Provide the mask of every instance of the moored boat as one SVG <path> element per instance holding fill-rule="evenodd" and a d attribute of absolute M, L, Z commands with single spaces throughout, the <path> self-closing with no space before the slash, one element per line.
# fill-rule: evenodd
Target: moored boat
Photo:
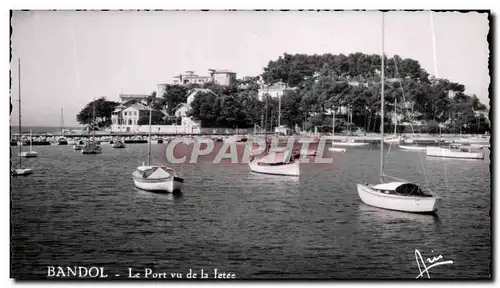
<path fill-rule="evenodd" d="M 389 182 L 376 185 L 369 185 L 357 184 L 358 193 L 362 201 L 366 204 L 377 207 L 392 210 L 417 213 L 432 213 L 438 209 L 441 199 L 426 193 L 419 187 L 416 184 L 404 182 Z"/>
<path fill-rule="evenodd" d="M 252 157 L 249 162 L 249 166 L 251 171 L 257 173 L 273 175 L 288 176 L 300 176 L 300 164 L 299 159 L 296 159 L 293 155 L 292 150 L 286 149 L 287 150 L 275 151 L 271 151 L 267 154 L 262 157 Z"/>
<path fill-rule="evenodd" d="M 424 193 L 418 185 L 406 181 L 396 182 L 384 182 L 384 149 L 384 126 L 382 122 L 381 129 L 380 154 L 381 165 L 380 168 L 380 184 L 357 184 L 357 190 L 361 201 L 368 205 L 384 209 L 415 213 L 432 213 L 436 211 L 440 202 L 440 198 L 428 193 Z M 384 119 L 384 100 L 385 96 L 384 92 L 385 74 L 384 57 L 381 57 L 381 119 Z M 381 55 L 384 55 L 384 14 L 382 14 L 382 51 Z M 395 68 L 397 65 L 395 61 Z"/>
<path fill-rule="evenodd" d="M 350 140 L 339 142 L 332 142 L 332 145 L 335 146 L 340 146 L 357 147 L 365 146 L 369 145 L 369 143 L 363 142 L 357 142 L 353 139 L 348 139 Z"/>
<path fill-rule="evenodd" d="M 38 157 L 38 153 L 32 149 L 32 132 L 30 129 L 30 151 L 24 152 L 20 152 L 19 156 L 27 158 L 33 158 Z"/>
<path fill-rule="evenodd" d="M 112 144 L 112 148 L 126 148 L 126 145 L 120 140 L 114 140 Z"/>
<path fill-rule="evenodd" d="M 399 148 L 403 150 L 418 151 L 426 151 L 427 147 L 426 146 L 410 145 L 398 145 Z"/>
<path fill-rule="evenodd" d="M 19 159 L 19 163 L 16 168 L 12 168 L 12 165 L 11 168 L 11 176 L 24 176 L 29 175 L 33 173 L 33 169 L 25 167 L 22 166 L 22 162 L 23 154 L 27 152 L 22 152 L 22 123 L 21 112 L 22 108 L 21 103 L 21 70 L 20 59 L 18 59 L 18 87 L 19 101 L 18 99 L 19 105 L 18 113 L 19 117 L 19 141 L 20 139 L 19 148 L 19 154 L 18 152 Z M 30 143 L 32 143 L 32 134 L 30 129 Z M 31 148 L 32 145 L 30 145 L 30 151 L 33 152 Z"/>
<path fill-rule="evenodd" d="M 484 159 L 484 152 L 482 147 L 475 147 L 467 145 L 454 144 L 450 144 L 449 147 L 427 147 L 426 151 L 426 155 L 435 157 L 452 158 L 475 159 Z"/>
<path fill-rule="evenodd" d="M 334 147 L 335 131 L 335 111 L 333 111 L 332 114 L 332 135 L 331 139 L 332 143 L 331 148 L 330 146 L 329 151 L 336 152 L 346 152 L 346 149 L 344 148 L 338 148 Z"/>
<path fill-rule="evenodd" d="M 82 154 L 100 154 L 102 153 L 102 149 L 100 145 L 94 142 L 89 142 L 82 147 L 81 148 Z"/>
<path fill-rule="evenodd" d="M 182 190 L 184 183 L 184 179 L 178 176 L 176 171 L 172 168 L 164 166 L 159 166 L 151 165 L 151 128 L 152 112 L 150 106 L 149 113 L 149 133 L 147 143 L 148 141 L 148 160 L 147 165 L 139 166 L 132 174 L 135 187 L 144 191 L 173 193 Z"/>
<path fill-rule="evenodd" d="M 175 170 L 171 168 L 163 166 L 140 166 L 133 173 L 133 177 L 134 183 L 136 187 L 142 190 L 153 192 L 164 192 L 173 193 L 182 190 L 184 183 L 184 179 L 178 176 Z"/>

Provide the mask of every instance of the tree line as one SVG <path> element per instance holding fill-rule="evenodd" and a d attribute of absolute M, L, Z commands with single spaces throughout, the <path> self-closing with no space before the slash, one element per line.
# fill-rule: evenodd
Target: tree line
<path fill-rule="evenodd" d="M 166 107 L 169 118 L 157 112 L 154 123 L 171 123 L 176 120 L 173 116 L 176 105 L 186 102 L 188 93 L 192 88 L 209 88 L 213 93 L 199 93 L 192 103 L 189 115 L 202 122 L 202 127 L 233 128 L 248 128 L 256 125 L 270 129 L 278 125 L 278 99 L 267 97 L 267 101 L 259 101 L 258 96 L 259 83 L 274 83 L 280 81 L 296 89 L 287 91 L 281 98 L 281 108 L 280 123 L 291 128 L 298 127 L 303 130 L 313 130 L 315 126 L 320 132 L 328 132 L 332 130 L 332 111 L 336 111 L 336 130 L 355 129 L 359 128 L 368 132 L 378 132 L 380 127 L 381 59 L 380 55 L 371 55 L 360 53 L 334 55 L 330 54 L 317 55 L 285 54 L 277 59 L 269 62 L 260 76 L 245 81 L 239 80 L 229 86 L 221 86 L 213 83 L 195 84 L 185 86 L 168 85 L 164 94 L 158 97 L 153 93 L 148 101 L 156 111 Z M 411 127 L 417 132 L 436 132 L 440 131 L 452 133 L 483 133 L 489 130 L 489 123 L 485 117 L 476 115 L 474 111 L 484 111 L 488 108 L 474 95 L 466 95 L 464 85 L 444 79 L 435 79 L 415 60 L 402 58 L 396 55 L 392 57 L 385 57 L 385 114 L 384 125 L 391 130 L 391 113 L 395 111 L 403 118 L 398 123 L 421 121 L 425 126 Z M 109 123 L 108 108 L 103 108 L 100 120 L 103 126 Z M 88 107 L 76 117 L 80 123 L 87 122 L 85 117 Z M 398 126 L 398 131 L 407 132 L 408 127 Z M 105 105 L 116 106 L 116 102 L 108 101 Z M 146 120 L 140 121 L 147 124 Z"/>

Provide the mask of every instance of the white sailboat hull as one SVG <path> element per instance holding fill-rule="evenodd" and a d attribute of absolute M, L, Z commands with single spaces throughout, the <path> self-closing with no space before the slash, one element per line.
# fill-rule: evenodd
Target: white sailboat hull
<path fill-rule="evenodd" d="M 426 151 L 426 155 L 435 157 L 454 158 L 475 159 L 484 159 L 484 152 L 470 152 L 452 151 L 452 150 L 448 148 L 434 147 L 427 147 Z"/>
<path fill-rule="evenodd" d="M 258 165 L 258 160 L 253 160 L 249 162 L 249 166 L 252 172 L 264 174 L 274 175 L 287 176 L 296 176 L 296 177 L 300 176 L 300 161 L 296 160 L 289 164 L 279 165 L 271 166 L 273 165 Z"/>
<path fill-rule="evenodd" d="M 38 157 L 38 153 L 35 151 L 26 151 L 28 152 L 23 152 L 19 153 L 19 156 L 27 158 L 31 158 Z"/>
<path fill-rule="evenodd" d="M 329 151 L 336 152 L 346 152 L 346 149 L 345 148 L 341 148 L 331 147 L 330 146 Z"/>
<path fill-rule="evenodd" d="M 383 194 L 372 189 L 368 185 L 357 184 L 358 193 L 362 201 L 363 202 L 368 205 L 385 209 L 407 212 L 418 213 L 431 213 L 437 210 L 440 203 L 440 199 L 435 197 L 420 197 L 402 196 L 386 194 Z"/>
<path fill-rule="evenodd" d="M 426 151 L 427 149 L 427 147 L 425 146 L 419 146 L 403 145 L 399 145 L 399 148 L 404 150 L 419 151 Z"/>
<path fill-rule="evenodd" d="M 384 143 L 391 144 L 396 143 L 400 143 L 400 138 L 398 137 L 396 138 L 388 138 L 384 139 Z"/>
<path fill-rule="evenodd" d="M 153 192 L 164 192 L 171 193 L 182 190 L 184 183 L 180 181 L 174 180 L 178 178 L 162 179 L 154 179 L 150 180 L 141 178 L 134 176 L 134 183 L 137 188 L 143 190 Z"/>
<path fill-rule="evenodd" d="M 12 170 L 12 175 L 15 176 L 24 176 L 29 175 L 33 173 L 33 170 L 29 168 L 17 168 Z"/>
<path fill-rule="evenodd" d="M 337 146 L 355 147 L 365 146 L 369 145 L 369 143 L 359 142 L 333 142 L 332 145 Z"/>

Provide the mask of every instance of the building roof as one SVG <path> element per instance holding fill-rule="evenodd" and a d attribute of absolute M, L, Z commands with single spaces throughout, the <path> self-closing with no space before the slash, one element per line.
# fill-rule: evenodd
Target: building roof
<path fill-rule="evenodd" d="M 124 99 L 145 99 L 151 96 L 152 95 L 142 94 L 119 94 L 119 98 Z"/>
<path fill-rule="evenodd" d="M 236 74 L 236 72 L 233 72 L 229 70 L 219 70 L 211 69 L 213 70 L 208 70 L 215 74 Z"/>

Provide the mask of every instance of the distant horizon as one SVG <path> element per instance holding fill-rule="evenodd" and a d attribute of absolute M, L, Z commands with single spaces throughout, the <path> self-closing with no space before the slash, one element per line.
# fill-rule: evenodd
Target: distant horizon
<path fill-rule="evenodd" d="M 105 97 L 109 100 L 118 101 L 118 94 L 149 94 L 156 90 L 156 84 L 171 83 L 172 77 L 185 71 L 193 71 L 199 75 L 206 75 L 208 69 L 227 69 L 236 72 L 238 78 L 260 75 L 269 61 L 276 60 L 285 53 L 294 54 L 343 54 L 360 53 L 381 55 L 381 11 L 288 12 L 220 11 L 161 11 L 157 12 L 139 11 L 14 11 L 11 21 L 12 31 L 11 93 L 13 105 L 11 122 L 19 112 L 15 100 L 17 96 L 17 59 L 21 57 L 23 126 L 59 127 L 61 105 L 64 110 L 64 121 L 69 126 L 79 126 L 75 116 L 92 98 Z M 487 13 L 434 12 L 437 66 L 434 59 L 429 12 L 390 11 L 385 14 L 385 54 L 389 57 L 396 55 L 417 60 L 428 73 L 465 85 L 467 95 L 476 94 L 482 103 L 489 107 L 489 49 L 487 39 L 489 26 Z"/>

